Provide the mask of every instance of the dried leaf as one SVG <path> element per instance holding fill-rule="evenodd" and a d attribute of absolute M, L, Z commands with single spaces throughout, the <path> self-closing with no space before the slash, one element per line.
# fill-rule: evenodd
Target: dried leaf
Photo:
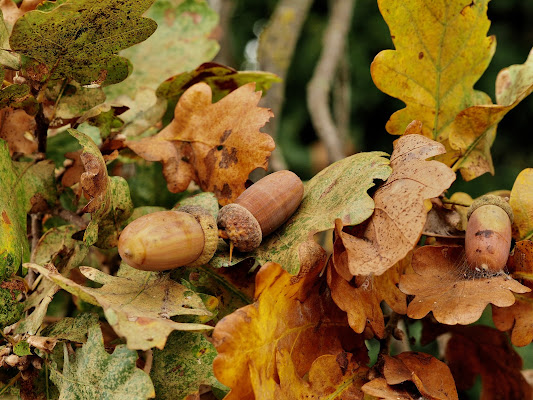
<path fill-rule="evenodd" d="M 114 99 L 119 95 L 125 94 L 132 98 L 141 87 L 155 89 L 161 81 L 179 73 L 184 72 L 214 58 L 219 49 L 217 41 L 213 39 L 212 34 L 218 23 L 218 15 L 209 6 L 206 0 L 183 0 L 178 2 L 169 0 L 157 0 L 143 15 L 154 20 L 157 24 L 157 30 L 147 39 L 141 43 L 120 52 L 120 56 L 128 58 L 133 65 L 133 71 L 124 82 L 106 89 L 107 99 Z"/>
<path fill-rule="evenodd" d="M 273 83 L 282 81 L 278 76 L 270 72 L 254 71 L 238 71 L 230 67 L 215 63 L 210 62 L 202 64 L 194 70 L 176 75 L 168 79 L 160 84 L 156 92 L 158 96 L 168 99 L 171 101 L 177 101 L 184 91 L 194 84 L 200 81 L 208 84 L 212 90 L 214 102 L 218 101 L 231 92 L 241 86 L 250 82 L 256 82 L 256 90 L 261 91 L 264 93 L 269 89 Z"/>
<path fill-rule="evenodd" d="M 494 174 L 494 169 L 490 149 L 495 138 L 497 125 L 503 117 L 533 91 L 533 48 L 524 64 L 511 66 L 499 72 L 496 82 L 496 94 L 497 104 L 477 105 L 468 108 L 460 112 L 450 126 L 449 142 L 452 149 L 456 150 L 460 157 L 454 166 L 454 170 L 460 169 L 464 181 L 469 181 L 487 172 Z"/>
<path fill-rule="evenodd" d="M 511 331 L 511 342 L 516 346 L 525 346 L 531 343 L 533 339 L 533 292 L 522 294 L 515 294 L 516 301 L 512 306 L 505 308 L 492 306 L 492 315 L 495 327 L 501 331 Z M 513 276 L 518 279 L 522 278 L 524 285 L 533 288 L 533 242 L 529 240 L 517 242 L 508 262 L 508 267 Z"/>
<path fill-rule="evenodd" d="M 426 221 L 427 210 L 424 205 L 424 200 L 439 196 L 455 179 L 455 172 L 438 161 L 425 161 L 426 159 L 444 153 L 444 146 L 420 135 L 410 134 L 401 137 L 394 142 L 394 149 L 391 159 L 392 173 L 385 183 L 374 193 L 375 210 L 364 231 L 356 237 L 340 232 L 339 237 L 343 243 L 347 256 L 349 270 L 352 275 L 366 275 L 373 274 L 380 275 L 406 256 L 408 252 L 414 248 L 420 237 Z M 340 254 L 334 254 L 336 259 Z"/>
<path fill-rule="evenodd" d="M 513 237 L 517 240 L 522 240 L 531 239 L 533 236 L 533 192 L 531 189 L 533 186 L 533 168 L 527 168 L 520 172 L 516 179 L 511 192 L 510 203 L 514 215 L 513 232 Z"/>
<path fill-rule="evenodd" d="M 187 90 L 181 97 L 176 107 L 173 121 L 157 135 L 134 142 L 128 141 L 126 145 L 148 161 L 162 161 L 163 171 L 169 190 L 174 193 L 184 191 L 192 179 L 205 191 L 214 192 L 222 206 L 231 202 L 245 189 L 245 183 L 250 172 L 257 168 L 266 169 L 270 155 L 275 146 L 273 140 L 268 134 L 258 131 L 273 115 L 269 109 L 257 107 L 261 94 L 254 91 L 255 84 L 251 83 L 241 87 L 213 105 L 211 88 L 206 83 L 198 83 Z"/>
<path fill-rule="evenodd" d="M 532 389 L 521 374 L 522 364 L 522 359 L 508 342 L 506 335 L 492 328 L 480 325 L 467 327 L 455 327 L 451 339 L 447 342 L 446 353 L 446 359 L 459 391 L 469 389 L 473 385 L 478 374 L 482 375 L 482 389 L 479 400 L 495 400 L 499 399 L 518 400 L 531 399 L 533 394 Z"/>
<path fill-rule="evenodd" d="M 314 399 L 343 400 L 362 400 L 364 395 L 360 388 L 366 380 L 368 368 L 354 361 L 350 353 L 340 353 L 336 355 L 324 355 L 317 358 L 312 364 L 306 379 L 301 378 L 296 371 L 289 352 L 285 349 L 276 353 L 276 365 L 279 376 L 279 384 L 275 386 L 275 391 L 271 397 L 266 392 L 260 392 L 256 399 L 265 399 L 301 400 Z"/>
<path fill-rule="evenodd" d="M 96 2 L 92 0 L 80 0 L 74 2 L 48 3 L 46 9 L 42 8 L 38 11 L 30 11 L 16 21 L 10 39 L 10 45 L 13 50 L 34 60 L 35 64 L 31 63 L 25 67 L 36 72 L 43 81 L 47 78 L 51 80 L 66 78 L 71 78 L 83 85 L 94 83 L 109 84 L 120 82 L 127 77 L 129 68 L 128 60 L 115 54 L 121 50 L 143 41 L 155 31 L 157 24 L 152 19 L 141 17 L 154 0 L 104 0 Z"/>
<path fill-rule="evenodd" d="M 60 391 L 59 399 L 64 400 L 105 398 L 120 400 L 142 400 L 155 397 L 154 387 L 148 375 L 143 371 L 136 368 L 137 352 L 129 349 L 122 345 L 117 346 L 112 354 L 108 354 L 105 349 L 102 334 L 99 327 L 96 323 L 89 328 L 88 340 L 81 348 L 77 349 L 74 357 L 70 357 L 65 346 L 64 351 L 64 362 L 62 371 L 52 368 L 49 376 Z"/>
<path fill-rule="evenodd" d="M 153 363 L 150 373 L 157 394 L 157 398 L 163 400 L 174 400 L 185 399 L 188 395 L 198 394 L 200 385 L 207 385 L 225 389 L 216 379 L 213 373 L 212 363 L 217 353 L 214 347 L 203 334 L 192 332 L 171 332 L 163 350 L 153 350 Z"/>
<path fill-rule="evenodd" d="M 383 338 L 385 333 L 385 327 L 383 315 L 380 304 L 384 300 L 389 304 L 394 311 L 405 315 L 407 311 L 406 297 L 396 286 L 405 267 L 400 263 L 390 269 L 380 276 L 358 276 L 355 280 L 355 286 L 353 286 L 338 273 L 332 262 L 329 262 L 327 280 L 331 291 L 331 295 L 338 307 L 347 312 L 349 324 L 355 332 L 362 333 L 369 324 L 372 330 L 378 338 Z"/>
<path fill-rule="evenodd" d="M 393 357 L 387 355 L 383 355 L 384 362 L 383 373 L 385 379 L 379 378 L 364 385 L 362 389 L 366 394 L 376 396 L 381 399 L 417 399 L 421 397 L 432 400 L 449 400 L 458 399 L 458 396 L 453 377 L 447 365 L 428 354 L 416 352 L 405 352 Z M 403 386 L 402 384 L 410 380 L 415 385 L 419 392 L 419 397 L 409 389 L 409 386 Z"/>
<path fill-rule="evenodd" d="M 368 218 L 374 210 L 374 203 L 367 191 L 375 185 L 375 180 L 386 180 L 390 173 L 389 161 L 383 157 L 386 153 L 376 152 L 369 152 L 356 154 L 334 163 L 322 171 L 305 184 L 305 191 L 302 203 L 290 219 L 279 229 L 263 240 L 261 246 L 253 252 L 246 255 L 255 257 L 260 263 L 271 261 L 281 264 L 283 268 L 292 274 L 305 273 L 315 264 L 316 260 L 323 257 L 324 249 L 314 241 L 313 234 L 335 228 L 335 219 L 340 219 L 343 225 L 354 225 L 359 224 Z"/>
<path fill-rule="evenodd" d="M 8 107 L 0 108 L 0 139 L 3 139 L 9 143 L 9 151 L 11 155 L 16 152 L 24 154 L 30 154 L 37 151 L 37 142 L 35 141 L 33 136 L 35 131 L 36 125 L 34 117 L 30 116 L 23 109 L 15 109 Z"/>
<path fill-rule="evenodd" d="M 42 1 L 40 0 L 27 0 L 17 1 L 16 3 L 12 0 L 0 0 L 0 11 L 2 11 L 4 15 L 3 16 L 7 26 L 10 33 L 13 26 L 17 20 L 19 18 L 27 12 L 35 9 Z"/>
<path fill-rule="evenodd" d="M 133 204 L 131 200 L 128 183 L 124 178 L 115 176 L 111 177 L 108 176 L 105 162 L 97 146 L 89 136 L 70 128 L 69 133 L 77 139 L 83 148 L 80 157 L 86 171 L 80 176 L 80 184 L 89 200 L 84 210 L 93 214 L 84 234 L 84 240 L 87 244 L 105 248 L 116 247 L 122 223 L 128 219 L 133 210 Z"/>
<path fill-rule="evenodd" d="M 507 307 L 512 305 L 515 300 L 512 292 L 519 293 L 525 293 L 531 290 L 504 274 L 488 277 L 472 278 L 472 274 L 464 264 L 464 249 L 460 246 L 424 246 L 414 252 L 412 262 L 414 273 L 403 275 L 400 280 L 399 288 L 404 293 L 415 296 L 408 306 L 407 315 L 411 318 L 420 319 L 424 317 L 432 310 L 435 319 L 441 323 L 450 325 L 459 324 L 465 325 L 477 321 L 480 317 L 487 304 L 491 303 L 500 307 Z"/>
<path fill-rule="evenodd" d="M 100 289 L 82 286 L 54 271 L 51 271 L 36 264 L 24 264 L 29 268 L 34 269 L 64 289 L 88 303 L 101 306 L 108 321 L 118 335 L 125 337 L 129 348 L 134 349 L 146 350 L 154 347 L 163 348 L 168 335 L 174 330 L 197 330 L 210 329 L 210 327 L 200 324 L 179 323 L 172 321 L 170 317 L 178 315 L 210 315 L 200 298 L 193 292 L 173 281 L 166 275 L 159 275 L 155 273 L 134 270 L 130 267 L 123 267 L 118 276 L 111 276 L 90 267 L 80 267 L 80 271 L 88 278 L 103 285 Z"/>
<path fill-rule="evenodd" d="M 219 353 L 213 364 L 215 375 L 221 382 L 232 389 L 225 400 L 237 399 L 242 400 L 253 399 L 264 390 L 275 390 L 277 372 L 276 361 L 276 351 L 289 351 L 297 376 L 301 377 L 309 371 L 314 360 L 323 355 L 330 354 L 335 355 L 344 350 L 356 351 L 355 360 L 367 363 L 367 351 L 360 336 L 356 335 L 348 326 L 345 314 L 335 306 L 327 291 L 320 291 L 324 279 L 316 279 L 324 264 L 324 259 L 302 278 L 298 280 L 282 269 L 280 265 L 273 263 L 266 263 L 256 275 L 256 303 L 243 307 L 223 319 L 217 324 L 213 333 L 213 342 Z"/>
<path fill-rule="evenodd" d="M 27 214 L 36 206 L 42 207 L 55 202 L 56 191 L 54 181 L 54 164 L 50 161 L 43 161 L 38 163 L 24 162 L 12 162 L 7 143 L 0 139 L 0 266 L 0 282 L 10 277 L 19 267 L 23 260 L 29 260 L 29 245 L 26 233 L 26 224 Z"/>
<path fill-rule="evenodd" d="M 475 1 L 461 0 L 430 2 L 423 0 L 415 0 L 407 3 L 401 0 L 379 0 L 378 4 L 382 15 L 389 27 L 392 40 L 396 50 L 385 50 L 379 53 L 374 60 L 371 67 L 372 78 L 379 89 L 393 97 L 400 99 L 406 104 L 405 108 L 394 113 L 387 123 L 386 128 L 389 133 L 400 135 L 412 120 L 420 120 L 423 124 L 423 135 L 446 145 L 446 150 L 450 150 L 447 140 L 450 133 L 450 125 L 461 110 L 473 105 L 490 103 L 490 98 L 485 93 L 473 90 L 473 86 L 486 69 L 495 50 L 495 38 L 486 36 L 490 23 L 486 15 L 488 0 Z M 446 164 L 450 166 L 458 156 L 452 153 L 446 156 Z"/>

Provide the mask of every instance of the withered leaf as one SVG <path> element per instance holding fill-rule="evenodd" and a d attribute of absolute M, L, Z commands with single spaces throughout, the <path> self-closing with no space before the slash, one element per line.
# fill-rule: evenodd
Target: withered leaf
<path fill-rule="evenodd" d="M 364 233 L 354 236 L 341 232 L 339 236 L 343 243 L 347 256 L 349 270 L 352 275 L 382 274 L 405 256 L 417 243 L 425 224 L 427 212 L 423 200 L 439 196 L 455 179 L 455 172 L 440 162 L 425 159 L 444 153 L 444 146 L 421 135 L 411 134 L 403 136 L 395 141 L 391 161 L 392 173 L 384 184 L 374 194 L 375 209 L 371 219 L 366 223 Z M 333 256 L 339 258 L 339 253 Z"/>
<path fill-rule="evenodd" d="M 383 355 L 384 361 L 383 374 L 385 378 L 378 378 L 364 385 L 361 389 L 367 394 L 375 396 L 381 399 L 417 399 L 421 397 L 432 400 L 457 400 L 458 396 L 453 377 L 447 365 L 430 355 L 417 352 L 405 352 L 393 357 L 387 355 Z M 407 381 L 411 381 L 419 391 L 419 396 L 411 391 L 408 386 L 401 385 Z"/>
<path fill-rule="evenodd" d="M 0 108 L 0 139 L 3 139 L 8 142 L 10 154 L 17 152 L 24 154 L 31 154 L 37 150 L 37 143 L 34 139 L 33 134 L 34 134 L 36 125 L 34 117 L 30 116 L 23 109 L 15 109 L 8 107 Z"/>
<path fill-rule="evenodd" d="M 258 130 L 273 116 L 269 109 L 257 107 L 262 93 L 254 91 L 255 83 L 243 85 L 213 105 L 211 88 L 206 83 L 198 83 L 187 90 L 181 97 L 176 107 L 173 121 L 156 135 L 136 141 L 129 141 L 125 144 L 148 161 L 161 161 L 168 188 L 171 192 L 184 192 L 192 179 L 205 191 L 214 192 L 222 205 L 230 203 L 245 190 L 245 183 L 250 172 L 257 168 L 266 169 L 270 155 L 275 146 L 272 137 Z"/>
<path fill-rule="evenodd" d="M 431 311 L 436 319 L 441 323 L 450 325 L 459 324 L 466 325 L 478 320 L 487 304 L 491 303 L 501 307 L 507 307 L 513 304 L 515 300 L 513 293 L 525 293 L 531 290 L 504 274 L 485 277 L 476 277 L 465 264 L 464 255 L 464 250 L 462 246 L 424 246 L 414 251 L 412 265 L 414 273 L 403 275 L 400 280 L 399 288 L 404 293 L 415 296 L 408 306 L 407 315 L 411 318 L 420 319 L 424 317 Z"/>
<path fill-rule="evenodd" d="M 252 400 L 268 386 L 271 394 L 276 384 L 275 378 L 279 373 L 276 364 L 276 351 L 288 351 L 298 378 L 304 376 L 310 369 L 312 364 L 319 356 L 329 354 L 335 355 L 344 350 L 355 352 L 354 360 L 366 363 L 368 355 L 361 336 L 355 334 L 348 325 L 345 313 L 338 309 L 329 295 L 328 291 L 320 291 L 325 281 L 317 278 L 324 264 L 324 260 L 299 281 L 282 269 L 280 265 L 273 263 L 266 263 L 256 275 L 256 302 L 238 310 L 223 319 L 217 324 L 213 333 L 213 341 L 219 353 L 213 364 L 216 378 L 231 389 L 226 399 Z"/>
<path fill-rule="evenodd" d="M 466 327 L 454 327 L 452 336 L 447 345 L 445 355 L 449 367 L 454 377 L 458 390 L 468 390 L 474 383 L 477 375 L 481 375 L 482 383 L 482 389 L 479 400 L 495 400 L 499 399 L 518 400 L 530 399 L 533 394 L 532 389 L 521 374 L 522 360 L 509 343 L 505 334 L 489 327 L 479 325 Z"/>

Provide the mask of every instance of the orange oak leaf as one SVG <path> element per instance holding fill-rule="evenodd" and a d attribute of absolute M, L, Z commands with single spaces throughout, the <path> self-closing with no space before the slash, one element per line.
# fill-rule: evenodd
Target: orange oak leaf
<path fill-rule="evenodd" d="M 443 163 L 436 161 L 425 161 L 429 158 L 445 152 L 444 146 L 421 135 L 409 134 L 396 140 L 390 162 L 392 173 L 387 180 L 374 194 L 375 209 L 363 232 L 357 237 L 341 232 L 339 237 L 342 241 L 347 255 L 349 271 L 353 275 L 381 274 L 407 255 L 414 247 L 418 241 L 426 221 L 427 210 L 424 205 L 424 200 L 439 196 L 448 188 L 455 179 L 455 173 Z M 340 257 L 337 253 L 333 257 Z"/>
<path fill-rule="evenodd" d="M 261 92 L 255 92 L 255 83 L 249 83 L 238 88 L 216 103 L 212 103 L 212 90 L 206 83 L 198 83 L 189 88 L 180 98 L 176 107 L 173 121 L 156 135 L 136 141 L 126 141 L 127 146 L 145 159 L 151 161 L 159 161 L 163 163 L 163 171 L 169 190 L 174 193 L 186 190 L 192 179 L 204 190 L 215 193 L 221 205 L 229 204 L 245 190 L 245 183 L 250 172 L 257 168 L 267 169 L 269 157 L 275 146 L 273 139 L 268 134 L 258 131 L 273 115 L 270 109 L 256 107 L 261 97 Z"/>
<path fill-rule="evenodd" d="M 406 314 L 407 310 L 406 297 L 397 287 L 401 275 L 405 269 L 404 263 L 400 262 L 380 276 L 356 276 L 354 285 L 340 275 L 330 258 L 327 274 L 328 285 L 331 291 L 331 295 L 338 307 L 347 312 L 349 324 L 355 332 L 362 333 L 368 324 L 378 338 L 383 338 L 385 333 L 384 316 L 380 305 L 383 300 L 396 312 L 400 314 Z"/>
<path fill-rule="evenodd" d="M 256 396 L 256 400 L 269 400 L 273 399 L 286 400 L 326 399 L 333 400 L 362 400 L 364 395 L 360 387 L 367 381 L 366 376 L 368 372 L 368 368 L 354 361 L 352 355 L 344 352 L 337 355 L 324 355 L 317 358 L 312 364 L 306 379 L 301 378 L 298 374 L 291 359 L 290 353 L 286 350 L 276 352 L 276 364 L 279 376 L 279 384 L 275 384 L 273 394 L 268 389 Z"/>
<path fill-rule="evenodd" d="M 218 322 L 213 333 L 213 342 L 218 352 L 213 364 L 215 375 L 220 382 L 232 389 L 225 400 L 251 400 L 260 397 L 260 393 L 266 390 L 270 393 L 275 392 L 276 378 L 279 374 L 276 363 L 276 351 L 288 351 L 298 377 L 302 377 L 309 372 L 314 361 L 322 355 L 336 355 L 340 352 L 347 351 L 354 353 L 354 360 L 365 363 L 369 360 L 362 336 L 355 334 L 347 323 L 346 314 L 339 309 L 332 300 L 323 278 L 319 280 L 318 275 L 324 266 L 325 258 L 306 275 L 300 279 L 283 270 L 279 264 L 267 263 L 261 268 L 256 277 L 256 302 L 235 311 Z"/>
<path fill-rule="evenodd" d="M 516 300 L 514 304 L 508 308 L 492 307 L 492 315 L 495 327 L 501 331 L 507 331 L 511 330 L 511 342 L 517 346 L 525 346 L 531 343 L 533 339 L 533 292 L 523 294 L 515 295 Z M 508 261 L 508 269 L 516 279 L 523 279 L 523 284 L 533 289 L 533 241 L 525 240 L 517 243 Z"/>
<path fill-rule="evenodd" d="M 482 383 L 482 388 L 479 400 L 513 399 L 514 400 L 531 399 L 533 395 L 532 389 L 521 374 L 522 364 L 522 359 L 509 343 L 505 334 L 486 326 L 478 325 L 465 327 L 454 327 L 452 336 L 448 342 L 445 353 L 446 360 L 455 380 L 458 390 L 466 390 L 473 386 L 477 375 L 481 375 Z"/>
<path fill-rule="evenodd" d="M 383 374 L 384 378 L 378 378 L 371 381 L 363 386 L 362 390 L 367 394 L 375 396 L 381 399 L 417 399 L 421 398 L 435 400 L 451 400 L 458 399 L 458 396 L 453 377 L 447 365 L 430 355 L 417 352 L 405 352 L 393 357 L 387 355 L 383 355 Z M 402 385 L 410 381 L 415 384 L 418 394 L 410 385 Z"/>
<path fill-rule="evenodd" d="M 407 314 L 410 318 L 421 319 L 432 311 L 435 319 L 441 323 L 451 325 L 460 324 L 464 325 L 472 323 L 478 320 L 486 306 L 491 303 L 501 307 L 511 306 L 515 301 L 513 293 L 525 293 L 531 290 L 505 274 L 483 277 L 481 273 L 476 271 L 471 271 L 465 263 L 464 250 L 462 246 L 425 246 L 414 251 L 412 265 L 414 273 L 403 275 L 400 280 L 399 289 L 406 294 L 415 296 L 408 306 Z"/>

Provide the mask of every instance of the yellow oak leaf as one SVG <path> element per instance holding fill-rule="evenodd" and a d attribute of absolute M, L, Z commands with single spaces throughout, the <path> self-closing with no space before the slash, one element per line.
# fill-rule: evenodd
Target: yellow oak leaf
<path fill-rule="evenodd" d="M 513 237 L 517 240 L 522 240 L 531 239 L 533 236 L 533 192 L 531 189 L 533 186 L 533 168 L 527 168 L 518 174 L 512 189 L 509 202 L 514 214 L 513 231 Z"/>
<path fill-rule="evenodd" d="M 313 362 L 319 357 L 325 355 L 336 355 L 344 350 L 354 353 L 354 360 L 363 363 L 368 362 L 368 354 L 362 336 L 356 334 L 348 325 L 345 313 L 336 306 L 324 284 L 324 279 L 317 277 L 324 266 L 325 256 L 310 272 L 300 279 L 283 270 L 278 263 L 266 263 L 256 275 L 256 302 L 235 311 L 218 322 L 213 333 L 213 341 L 218 353 L 213 363 L 215 375 L 220 382 L 231 388 L 226 400 L 248 400 L 277 397 L 261 397 L 261 393 L 276 393 L 276 378 L 285 372 L 278 370 L 276 352 L 288 352 L 296 374 L 300 379 L 311 370 Z"/>
<path fill-rule="evenodd" d="M 460 170 L 464 180 L 469 181 L 487 172 L 494 173 L 490 149 L 495 138 L 497 125 L 503 117 L 533 91 L 533 48 L 524 64 L 514 65 L 504 69 L 499 73 L 496 82 L 496 98 L 497 104 L 475 105 L 464 110 L 459 113 L 450 127 L 449 143 L 452 149 L 457 150 L 460 154 L 460 159 L 453 165 L 454 170 Z"/>
<path fill-rule="evenodd" d="M 388 25 L 395 50 L 387 50 L 380 52 L 372 63 L 371 72 L 375 84 L 382 91 L 405 102 L 406 107 L 394 113 L 387 123 L 386 128 L 389 133 L 401 135 L 412 120 L 420 120 L 423 124 L 423 135 L 445 144 L 448 152 L 451 148 L 447 142 L 450 131 L 449 127 L 459 112 L 472 105 L 491 103 L 489 96 L 482 92 L 473 90 L 473 86 L 488 66 L 495 49 L 495 38 L 486 36 L 490 23 L 486 15 L 488 0 L 473 1 L 469 0 L 438 0 L 434 1 L 418 0 L 407 1 L 399 0 L 379 0 L 378 4 L 383 17 Z M 448 154 L 444 160 L 450 166 L 458 155 Z"/>
<path fill-rule="evenodd" d="M 258 131 L 273 115 L 270 109 L 256 107 L 261 97 L 261 92 L 255 92 L 255 83 L 251 82 L 238 88 L 216 103 L 212 104 L 212 91 L 207 83 L 199 83 L 191 86 L 180 98 L 176 106 L 173 121 L 156 135 L 136 141 L 126 141 L 127 146 L 145 159 L 151 161 L 159 161 L 163 163 L 163 171 L 169 190 L 174 193 L 186 190 L 192 179 L 204 190 L 215 193 L 221 205 L 232 203 L 245 189 L 245 184 L 250 172 L 257 168 L 267 169 L 269 157 L 275 146 L 273 139 L 268 134 Z"/>

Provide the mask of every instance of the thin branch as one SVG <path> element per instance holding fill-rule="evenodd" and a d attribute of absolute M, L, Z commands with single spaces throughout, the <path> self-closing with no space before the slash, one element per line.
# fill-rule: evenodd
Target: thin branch
<path fill-rule="evenodd" d="M 322 52 L 312 78 L 308 86 L 307 101 L 312 121 L 318 135 L 325 145 L 331 162 L 339 160 L 345 157 L 343 144 L 330 112 L 329 96 L 339 61 L 343 54 L 356 0 L 333 0 L 329 21 L 324 35 Z"/>
<path fill-rule="evenodd" d="M 401 315 L 393 311 L 390 315 L 389 320 L 385 328 L 385 333 L 384 338 L 380 340 L 380 346 L 379 355 L 384 355 L 382 354 L 389 355 L 390 351 L 391 344 L 397 329 L 398 329 L 398 324 L 401 319 Z"/>
<path fill-rule="evenodd" d="M 38 152 L 42 153 L 46 153 L 47 139 L 48 130 L 49 126 L 49 123 L 44 114 L 43 108 L 41 104 L 35 117 L 36 125 L 36 134 L 38 146 Z"/>
<path fill-rule="evenodd" d="M 59 209 L 55 208 L 52 210 L 52 214 L 61 218 L 68 222 L 69 222 L 77 226 L 82 229 L 86 228 L 88 224 L 89 223 L 82 218 L 82 217 L 75 213 L 71 211 L 64 209 Z"/>
<path fill-rule="evenodd" d="M 345 145 L 351 143 L 349 138 L 350 132 L 351 100 L 351 83 L 350 64 L 348 59 L 349 49 L 345 44 L 344 53 L 340 60 L 334 82 L 333 94 L 332 98 L 334 118 L 340 140 Z"/>
<path fill-rule="evenodd" d="M 260 69 L 277 74 L 283 81 L 272 86 L 262 99 L 261 106 L 271 108 L 276 118 L 264 127 L 264 131 L 272 136 L 276 141 L 277 133 L 285 94 L 285 80 L 303 24 L 307 16 L 313 0 L 280 0 L 269 22 L 260 35 L 258 47 L 258 58 Z M 286 168 L 284 159 L 277 147 L 271 158 L 271 169 L 278 170 Z"/>

